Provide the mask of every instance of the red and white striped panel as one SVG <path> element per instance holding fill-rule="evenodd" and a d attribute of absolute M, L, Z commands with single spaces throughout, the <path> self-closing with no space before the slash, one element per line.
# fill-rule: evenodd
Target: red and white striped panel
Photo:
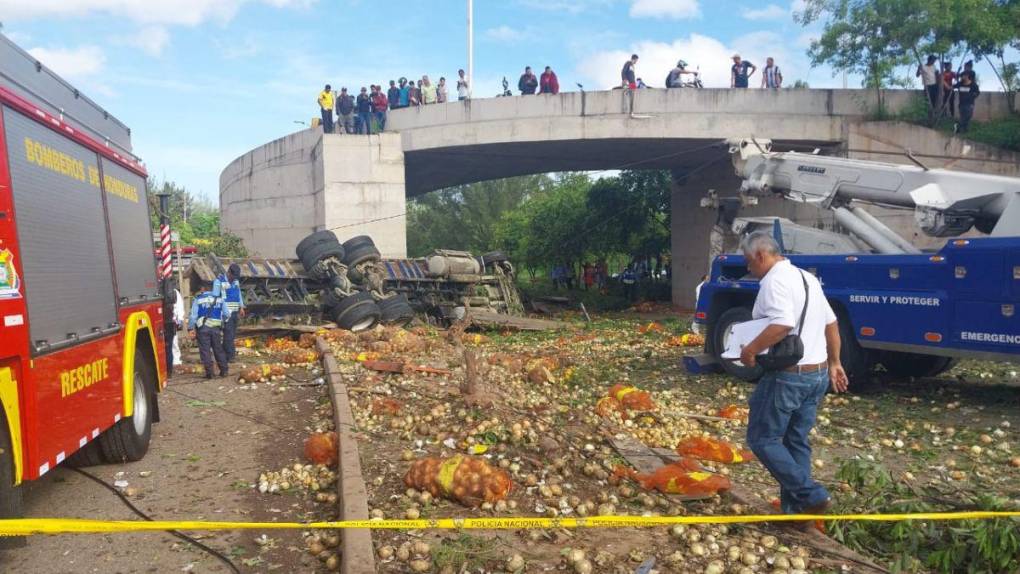
<path fill-rule="evenodd" d="M 172 272 L 172 264 L 171 233 L 169 225 L 165 224 L 161 224 L 160 229 L 161 248 L 160 251 L 160 278 L 167 278 L 171 276 Z"/>

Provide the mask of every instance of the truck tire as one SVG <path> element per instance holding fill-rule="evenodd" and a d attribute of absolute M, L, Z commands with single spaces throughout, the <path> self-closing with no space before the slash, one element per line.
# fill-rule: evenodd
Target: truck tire
<path fill-rule="evenodd" d="M 340 328 L 356 332 L 364 331 L 373 327 L 379 322 L 381 311 L 370 293 L 360 292 L 342 299 L 332 312 L 334 321 Z"/>
<path fill-rule="evenodd" d="M 109 463 L 131 462 L 141 460 L 147 452 L 150 443 L 155 403 L 156 378 L 153 369 L 145 355 L 136 351 L 133 387 L 134 396 L 132 416 L 123 418 L 101 434 L 98 440 L 105 460 Z"/>
<path fill-rule="evenodd" d="M 314 279 L 326 279 L 321 274 L 313 270 L 316 264 L 328 257 L 334 257 L 343 261 L 345 251 L 341 245 L 330 243 L 319 243 L 312 246 L 305 250 L 301 261 L 307 274 Z"/>
<path fill-rule="evenodd" d="M 23 517 L 23 485 L 14 486 L 15 470 L 14 453 L 6 419 L 0 408 L 0 519 L 14 519 Z M 6 549 L 25 546 L 27 542 L 27 538 L 21 535 L 16 537 L 0 537 L 0 549 Z"/>
<path fill-rule="evenodd" d="M 716 323 L 713 334 L 713 353 L 717 361 L 728 374 L 746 381 L 757 381 L 765 372 L 760 366 L 748 367 L 730 359 L 723 359 L 721 356 L 724 350 L 729 329 L 732 324 L 752 320 L 751 309 L 744 307 L 736 307 L 727 310 L 721 315 Z"/>
<path fill-rule="evenodd" d="M 320 302 L 322 307 L 326 314 L 332 314 L 332 310 L 339 304 L 340 300 L 336 296 L 332 289 L 325 289 L 320 292 Z"/>
<path fill-rule="evenodd" d="M 374 261 L 379 260 L 381 256 L 372 239 L 368 236 L 363 235 L 354 237 L 344 242 L 343 245 L 346 255 L 344 259 L 344 264 L 351 268 L 365 261 Z"/>
<path fill-rule="evenodd" d="M 400 294 L 389 298 L 381 300 L 377 303 L 381 313 L 380 319 L 383 324 L 404 326 L 411 322 L 415 317 L 415 313 L 404 294 Z"/>
<path fill-rule="evenodd" d="M 899 378 L 924 378 L 937 376 L 952 367 L 956 362 L 954 358 L 903 352 L 884 351 L 881 357 L 881 363 L 890 374 Z"/>
<path fill-rule="evenodd" d="M 296 246 L 295 251 L 298 259 L 303 259 L 303 253 L 308 250 L 311 246 L 324 243 L 339 244 L 339 240 L 333 232 L 328 230 L 323 230 L 312 233 L 300 241 Z"/>
<path fill-rule="evenodd" d="M 873 360 L 869 351 L 860 346 L 853 326 L 849 318 L 843 311 L 837 313 L 838 326 L 841 342 L 840 352 L 841 363 L 847 375 L 850 390 L 859 391 L 870 390 L 870 375 L 873 365 Z"/>

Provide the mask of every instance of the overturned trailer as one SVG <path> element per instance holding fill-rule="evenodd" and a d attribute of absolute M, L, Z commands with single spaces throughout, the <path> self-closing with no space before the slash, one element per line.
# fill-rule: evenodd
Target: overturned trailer
<path fill-rule="evenodd" d="M 213 280 L 235 262 L 241 270 L 240 282 L 248 313 L 258 317 L 323 314 L 327 320 L 336 320 L 334 309 L 343 299 L 365 293 L 376 292 L 375 302 L 384 309 L 395 308 L 385 322 L 406 322 L 416 317 L 431 324 L 446 325 L 472 311 L 479 311 L 515 316 L 524 315 L 523 304 L 515 283 L 513 266 L 504 255 L 496 252 L 477 257 L 464 251 L 438 250 L 423 258 L 388 259 L 380 258 L 346 267 L 338 278 L 339 257 L 333 263 L 333 271 L 324 274 L 321 262 L 308 260 L 317 271 L 309 273 L 300 259 L 240 258 L 219 258 L 214 255 L 193 259 L 187 271 L 188 290 L 192 293 L 211 288 Z M 405 299 L 413 315 L 402 305 Z M 360 295 L 367 300 L 371 295 Z"/>

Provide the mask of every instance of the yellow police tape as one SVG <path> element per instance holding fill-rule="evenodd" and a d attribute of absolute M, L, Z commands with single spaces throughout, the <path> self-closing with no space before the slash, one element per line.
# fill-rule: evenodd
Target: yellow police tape
<path fill-rule="evenodd" d="M 431 529 L 492 529 L 644 527 L 683 524 L 724 524 L 819 520 L 834 521 L 934 521 L 1005 518 L 1020 518 L 1020 511 L 971 511 L 898 514 L 795 515 L 789 514 L 762 515 L 692 516 L 599 516 L 579 518 L 547 518 L 533 517 L 511 518 L 453 518 L 402 520 L 350 520 L 330 522 L 283 522 L 153 521 L 121 521 L 59 518 L 0 519 L 0 536 L 15 536 L 39 534 L 100 533 L 174 530 L 198 531 L 231 530 L 330 529 L 393 529 L 408 530 Z"/>

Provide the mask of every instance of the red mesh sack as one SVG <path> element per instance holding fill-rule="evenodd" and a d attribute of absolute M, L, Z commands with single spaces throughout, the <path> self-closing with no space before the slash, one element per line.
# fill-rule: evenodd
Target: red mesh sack
<path fill-rule="evenodd" d="M 717 416 L 724 418 L 736 420 L 745 420 L 748 416 L 748 409 L 732 404 L 720 409 Z"/>
<path fill-rule="evenodd" d="M 434 496 L 439 496 L 456 501 L 467 506 L 477 506 L 484 502 L 495 502 L 506 498 L 513 486 L 509 474 L 502 470 L 489 465 L 485 460 L 461 455 L 456 455 L 446 459 L 430 457 L 415 461 L 405 475 L 404 484 L 409 487 L 428 491 Z"/>
<path fill-rule="evenodd" d="M 615 412 L 619 413 L 623 419 L 627 418 L 626 410 L 621 403 L 617 399 L 610 397 L 605 397 L 596 402 L 595 413 L 602 417 L 608 417 Z"/>
<path fill-rule="evenodd" d="M 724 463 L 739 463 L 754 460 L 754 455 L 749 451 L 736 448 L 728 442 L 704 437 L 688 437 L 679 443 L 676 450 L 680 455 L 693 457 L 698 459 Z"/>
<path fill-rule="evenodd" d="M 337 463 L 338 449 L 336 432 L 328 432 L 326 433 L 315 433 L 308 437 L 304 444 L 304 455 L 307 460 L 314 464 L 322 464 L 333 468 Z"/>
<path fill-rule="evenodd" d="M 389 398 L 379 398 L 373 402 L 371 410 L 372 414 L 378 415 L 382 414 L 391 415 L 395 415 L 399 413 L 403 405 L 397 400 Z"/>

